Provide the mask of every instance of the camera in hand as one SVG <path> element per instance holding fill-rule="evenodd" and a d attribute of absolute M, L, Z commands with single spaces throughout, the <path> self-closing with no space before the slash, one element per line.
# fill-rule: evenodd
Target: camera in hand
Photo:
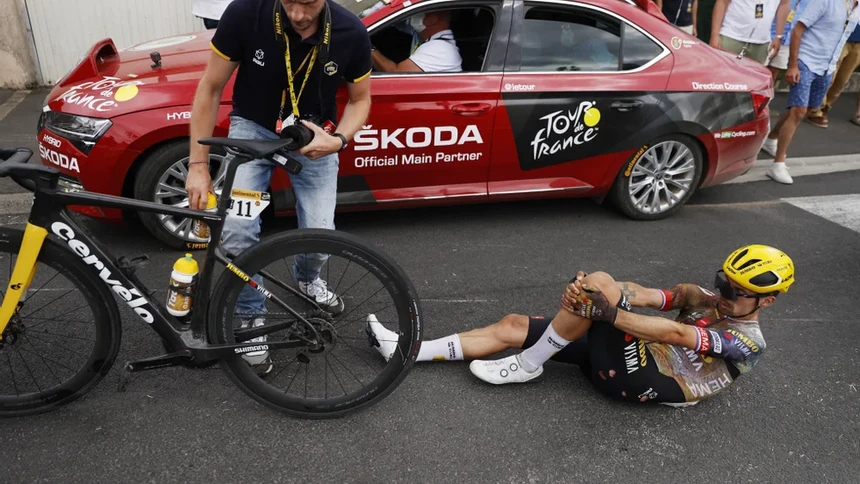
<path fill-rule="evenodd" d="M 297 122 L 292 125 L 282 128 L 280 135 L 282 139 L 290 139 L 294 141 L 272 155 L 274 160 L 285 167 L 291 174 L 299 174 L 302 169 L 302 165 L 289 154 L 289 152 L 299 150 L 311 142 L 315 136 L 313 131 L 300 122 Z M 298 119 L 319 125 L 321 119 L 317 116 L 308 114 L 309 115 L 303 115 Z"/>
<path fill-rule="evenodd" d="M 310 143 L 314 137 L 314 132 L 309 128 L 299 122 L 297 122 L 292 125 L 283 128 L 281 132 L 281 138 L 290 138 L 294 140 L 294 144 L 290 145 L 286 149 L 292 151 L 300 149 Z M 319 126 L 321 125 L 321 120 L 318 116 L 311 114 L 304 114 L 298 119 L 300 120 L 313 123 Z"/>

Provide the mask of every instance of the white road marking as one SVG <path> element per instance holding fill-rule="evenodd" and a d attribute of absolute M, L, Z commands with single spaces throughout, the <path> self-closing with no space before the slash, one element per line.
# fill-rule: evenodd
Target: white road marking
<path fill-rule="evenodd" d="M 855 170 L 860 170 L 860 154 L 850 154 L 848 155 L 838 155 L 810 157 L 787 158 L 786 163 L 790 170 L 790 175 L 794 178 L 802 176 L 814 175 Z M 766 175 L 766 171 L 772 165 L 773 160 L 769 158 L 762 160 L 757 160 L 749 172 L 742 176 L 724 183 L 726 184 L 743 183 L 770 180 Z"/>
<path fill-rule="evenodd" d="M 843 226 L 856 232 L 860 233 L 860 194 L 850 194 L 848 195 L 839 195 L 808 197 L 788 198 L 782 200 L 811 213 Z"/>
<path fill-rule="evenodd" d="M 0 107 L 0 122 L 13 110 L 29 95 L 31 91 L 27 90 L 14 92 Z"/>

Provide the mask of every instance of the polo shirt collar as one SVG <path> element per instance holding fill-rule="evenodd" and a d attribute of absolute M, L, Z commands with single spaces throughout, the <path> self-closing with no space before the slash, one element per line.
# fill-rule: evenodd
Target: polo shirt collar
<path fill-rule="evenodd" d="M 308 38 L 300 41 L 303 43 L 316 46 L 322 44 L 324 32 L 324 24 L 325 14 L 323 10 L 318 18 L 318 27 L 316 32 Z M 275 0 L 279 5 L 281 11 L 281 15 L 284 20 L 284 32 L 292 39 L 300 39 L 300 35 L 294 30 L 279 0 Z M 331 8 L 326 1 L 326 8 Z"/>

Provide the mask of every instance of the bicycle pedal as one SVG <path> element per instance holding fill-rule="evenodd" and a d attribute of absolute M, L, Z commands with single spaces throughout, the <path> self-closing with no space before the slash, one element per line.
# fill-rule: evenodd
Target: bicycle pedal
<path fill-rule="evenodd" d="M 122 272 L 128 276 L 135 273 L 137 269 L 144 266 L 149 260 L 149 255 L 143 255 L 130 259 L 122 255 L 117 261 L 118 267 Z"/>

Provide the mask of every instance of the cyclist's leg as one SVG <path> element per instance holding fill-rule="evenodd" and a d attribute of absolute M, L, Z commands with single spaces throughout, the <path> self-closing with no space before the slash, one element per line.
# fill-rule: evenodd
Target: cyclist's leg
<path fill-rule="evenodd" d="M 244 250 L 258 242 L 261 226 L 260 217 L 251 220 L 228 217 L 225 221 L 222 237 L 222 249 L 238 257 Z M 240 189 L 259 191 L 265 191 L 269 185 L 273 169 L 273 165 L 266 160 L 258 159 L 239 166 L 236 172 L 233 187 Z M 277 139 L 276 135 L 255 123 L 238 117 L 232 117 L 229 133 L 229 137 L 240 139 Z M 265 312 L 264 295 L 247 285 L 240 294 L 235 307 L 236 313 L 256 313 L 261 314 Z M 261 284 L 263 278 L 257 274 L 253 279 Z"/>

